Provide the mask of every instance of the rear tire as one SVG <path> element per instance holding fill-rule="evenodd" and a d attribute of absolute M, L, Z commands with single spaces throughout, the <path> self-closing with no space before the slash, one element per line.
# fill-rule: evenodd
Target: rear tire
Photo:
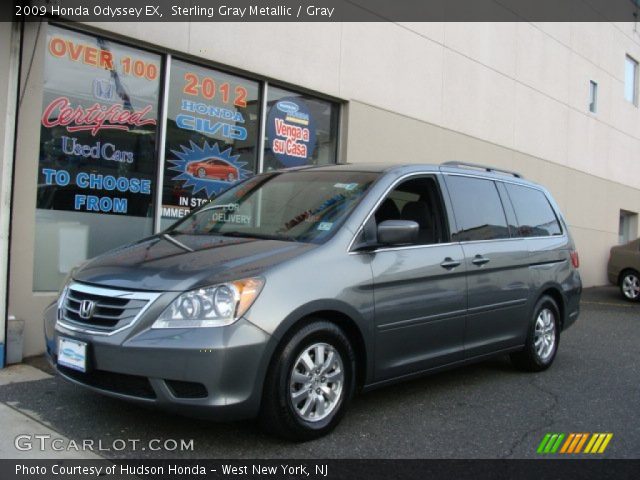
<path fill-rule="evenodd" d="M 323 320 L 316 320 L 294 332 L 276 353 L 266 377 L 260 419 L 262 426 L 269 432 L 289 440 L 304 441 L 315 439 L 325 435 L 335 428 L 340 421 L 353 395 L 355 387 L 355 354 L 349 340 L 340 328 L 334 324 Z"/>
<path fill-rule="evenodd" d="M 622 295 L 625 300 L 636 302 L 640 301 L 640 275 L 636 270 L 629 269 L 622 272 L 620 276 L 619 287 Z"/>
<path fill-rule="evenodd" d="M 516 367 L 522 370 L 532 372 L 539 372 L 548 369 L 554 361 L 558 348 L 560 337 L 559 321 L 560 317 L 559 313 L 559 309 L 554 299 L 549 296 L 545 295 L 539 299 L 534 308 L 524 349 L 510 355 L 512 361 Z"/>

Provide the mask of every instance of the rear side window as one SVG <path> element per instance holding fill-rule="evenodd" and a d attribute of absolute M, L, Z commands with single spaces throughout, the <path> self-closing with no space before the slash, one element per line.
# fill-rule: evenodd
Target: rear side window
<path fill-rule="evenodd" d="M 542 191 L 528 187 L 511 184 L 505 184 L 506 188 L 514 208 L 518 224 L 517 232 L 517 236 L 522 237 L 531 237 L 560 235 L 562 232 L 558 219 L 553 210 L 546 196 Z"/>
<path fill-rule="evenodd" d="M 504 210 L 494 181 L 484 179 L 459 176 L 446 176 L 446 182 L 449 191 L 458 230 L 452 234 L 452 241 L 467 241 L 501 239 L 510 237 Z"/>

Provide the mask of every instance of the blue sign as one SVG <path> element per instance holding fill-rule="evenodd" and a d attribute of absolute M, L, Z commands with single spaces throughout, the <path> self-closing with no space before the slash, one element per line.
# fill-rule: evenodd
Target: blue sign
<path fill-rule="evenodd" d="M 285 167 L 291 167 L 307 165 L 314 152 L 316 144 L 316 134 L 315 123 L 305 102 L 297 97 L 287 97 L 278 101 L 270 108 L 267 118 L 266 134 L 269 146 L 276 159 Z"/>

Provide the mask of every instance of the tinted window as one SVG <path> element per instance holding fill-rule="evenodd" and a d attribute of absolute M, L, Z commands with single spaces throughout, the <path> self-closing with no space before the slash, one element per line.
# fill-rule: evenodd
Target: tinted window
<path fill-rule="evenodd" d="M 494 182 L 490 180 L 458 176 L 447 176 L 446 180 L 453 207 L 457 225 L 457 232 L 452 235 L 453 241 L 467 241 L 509 238 L 509 232 L 503 208 Z"/>
<path fill-rule="evenodd" d="M 387 220 L 406 220 L 415 221 L 419 226 L 418 238 L 415 244 L 428 244 L 441 243 L 447 240 L 446 230 L 441 199 L 436 182 L 433 178 L 421 177 L 405 181 L 395 188 L 381 204 L 375 214 L 375 219 L 377 224 Z"/>
<path fill-rule="evenodd" d="M 506 187 L 515 211 L 518 224 L 518 236 L 528 237 L 558 235 L 561 234 L 561 229 L 557 218 L 544 193 L 536 189 L 511 184 L 507 184 Z"/>

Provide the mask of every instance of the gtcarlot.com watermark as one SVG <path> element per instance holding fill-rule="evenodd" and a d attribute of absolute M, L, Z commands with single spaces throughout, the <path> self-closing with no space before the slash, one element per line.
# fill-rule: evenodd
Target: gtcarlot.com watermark
<path fill-rule="evenodd" d="M 171 452 L 194 451 L 194 439 L 161 439 L 157 438 L 146 440 L 117 438 L 107 441 L 100 439 L 88 439 L 76 440 L 53 436 L 49 434 L 22 434 L 15 437 L 14 442 L 15 448 L 20 451 L 30 451 L 34 450 L 43 451 L 73 451 L 80 452 L 84 451 L 97 452 L 128 451 L 166 451 Z"/>

